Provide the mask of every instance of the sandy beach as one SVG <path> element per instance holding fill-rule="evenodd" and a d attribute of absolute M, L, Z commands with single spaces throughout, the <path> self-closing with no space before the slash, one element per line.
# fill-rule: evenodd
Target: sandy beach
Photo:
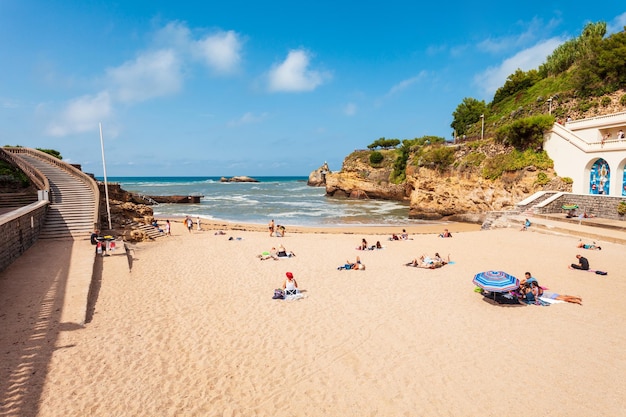
<path fill-rule="evenodd" d="M 507 229 L 480 231 L 472 225 L 449 225 L 454 238 L 439 239 L 440 225 L 433 229 L 409 230 L 411 241 L 387 241 L 388 236 L 402 228 L 371 228 L 315 230 L 293 228 L 282 238 L 270 237 L 264 226 L 205 224 L 205 230 L 188 233 L 179 222 L 173 222 L 173 236 L 135 246 L 130 270 L 127 257 L 121 253 L 97 260 L 97 290 L 91 320 L 84 327 L 55 323 L 59 333 L 36 346 L 48 350 L 45 361 L 32 361 L 23 376 L 12 355 L 18 343 L 27 358 L 29 342 L 19 335 L 25 321 L 15 318 L 17 305 L 40 302 L 47 292 L 35 278 L 27 278 L 30 291 L 18 291 L 10 268 L 0 274 L 2 295 L 3 356 L 13 358 L 3 366 L 3 379 L 15 382 L 3 384 L 3 415 L 72 416 L 513 416 L 623 416 L 626 390 L 621 382 L 626 375 L 626 337 L 622 245 L 600 242 L 602 251 L 576 249 L 578 237 Z M 564 303 L 547 306 L 496 306 L 474 292 L 473 275 L 485 270 L 503 270 L 521 278 L 527 270 L 552 292 L 582 296 L 584 305 Z M 280 287 L 288 270 L 293 273 L 305 298 L 290 301 L 272 299 L 274 289 Z M 432 271 L 403 265 L 419 255 L 449 254 L 454 263 Z M 588 257 L 592 268 L 610 272 L 605 276 L 567 269 L 578 252 Z M 260 261 L 257 255 L 281 243 L 297 256 L 288 259 Z M 336 268 L 359 255 L 366 267 L 365 271 L 344 271 Z M 370 245 L 380 240 L 385 249 L 372 251 L 355 250 L 364 237 Z M 34 403 L 24 404 L 22 389 L 29 390 Z M 38 337 L 46 338 L 45 328 Z"/>

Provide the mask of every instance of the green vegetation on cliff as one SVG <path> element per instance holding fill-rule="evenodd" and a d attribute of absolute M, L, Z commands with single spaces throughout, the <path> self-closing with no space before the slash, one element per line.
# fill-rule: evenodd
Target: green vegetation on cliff
<path fill-rule="evenodd" d="M 371 174 L 367 169 L 388 171 L 388 181 L 395 184 L 404 182 L 410 167 L 431 169 L 440 172 L 471 172 L 479 174 L 483 178 L 493 180 L 501 177 L 503 173 L 516 171 L 531 167 L 538 170 L 536 183 L 543 186 L 552 180 L 544 171 L 553 168 L 553 162 L 542 149 L 544 133 L 549 130 L 556 120 L 563 119 L 568 115 L 588 117 L 626 107 L 626 95 L 619 91 L 626 89 L 626 30 L 606 37 L 606 22 L 588 23 L 580 35 L 558 46 L 539 68 L 526 71 L 516 70 L 496 92 L 492 101 L 488 103 L 469 97 L 464 98 L 454 111 L 451 125 L 457 138 L 468 138 L 462 144 L 452 145 L 443 138 L 430 136 L 404 140 L 380 138 L 368 145 L 369 151 L 356 151 L 345 160 L 344 165 L 352 159 L 361 161 L 359 175 L 365 179 Z"/>

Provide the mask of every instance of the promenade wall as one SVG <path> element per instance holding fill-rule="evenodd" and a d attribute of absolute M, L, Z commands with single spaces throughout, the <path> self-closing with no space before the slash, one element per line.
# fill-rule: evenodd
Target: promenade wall
<path fill-rule="evenodd" d="M 559 198 L 544 205 L 536 208 L 537 214 L 563 213 L 567 212 L 561 208 L 564 205 L 578 205 L 577 214 L 584 211 L 597 217 L 615 220 L 624 220 L 624 217 L 619 215 L 617 211 L 618 204 L 622 201 L 626 202 L 626 197 L 620 197 L 593 195 L 563 193 Z"/>
<path fill-rule="evenodd" d="M 44 224 L 49 203 L 47 200 L 43 200 L 15 210 L 0 216 L 0 271 L 4 270 L 16 259 L 35 243 Z"/>

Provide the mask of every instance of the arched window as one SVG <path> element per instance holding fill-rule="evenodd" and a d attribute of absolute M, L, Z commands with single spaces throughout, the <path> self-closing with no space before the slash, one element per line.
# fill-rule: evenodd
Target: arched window
<path fill-rule="evenodd" d="M 610 175 L 610 169 L 608 163 L 604 159 L 600 158 L 595 162 L 591 168 L 590 173 L 590 177 L 589 194 L 602 194 L 609 195 Z"/>

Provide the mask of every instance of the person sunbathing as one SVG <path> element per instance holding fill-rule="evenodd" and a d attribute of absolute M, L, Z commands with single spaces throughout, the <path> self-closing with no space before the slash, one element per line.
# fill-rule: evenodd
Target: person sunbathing
<path fill-rule="evenodd" d="M 434 269 L 442 267 L 450 262 L 450 256 L 448 255 L 447 259 L 443 259 L 437 252 L 433 258 L 432 258 L 427 255 L 423 255 L 419 258 L 414 259 L 410 262 L 405 265 L 410 266 L 429 269 Z"/>
<path fill-rule="evenodd" d="M 549 292 L 545 292 L 542 287 L 541 288 L 536 280 L 535 281 L 531 281 L 529 287 L 528 285 L 524 291 L 525 299 L 524 301 L 527 303 L 536 303 L 539 298 L 542 297 L 550 299 L 563 301 L 577 304 L 582 305 L 582 298 L 578 296 L 565 295 Z"/>
<path fill-rule="evenodd" d="M 577 244 L 577 248 L 580 248 L 592 250 L 600 250 L 603 249 L 594 242 L 591 244 L 586 244 L 581 241 Z"/>
<path fill-rule="evenodd" d="M 452 237 L 452 234 L 449 232 L 447 228 L 440 234 L 439 233 L 439 237 L 446 238 Z"/>
<path fill-rule="evenodd" d="M 365 266 L 361 261 L 359 256 L 357 256 L 355 262 L 353 263 L 347 260 L 345 264 L 336 268 L 339 270 L 345 269 L 348 270 L 365 270 Z"/>
<path fill-rule="evenodd" d="M 270 251 L 268 252 L 264 252 L 261 254 L 256 256 L 261 260 L 265 260 L 270 259 L 278 260 L 278 257 L 277 252 L 275 247 L 272 247 Z"/>

